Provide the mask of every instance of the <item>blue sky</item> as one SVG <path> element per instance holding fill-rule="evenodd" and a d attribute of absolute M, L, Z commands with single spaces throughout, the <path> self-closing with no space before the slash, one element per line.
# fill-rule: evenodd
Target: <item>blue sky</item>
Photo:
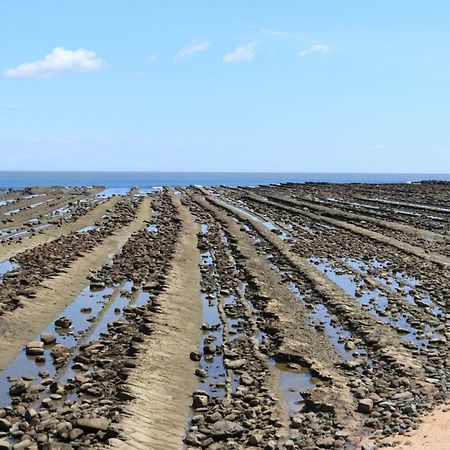
<path fill-rule="evenodd" d="M 0 4 L 0 170 L 86 170 L 392 172 L 450 172 L 450 3 L 446 1 L 390 0 L 372 2 L 350 1 L 252 0 L 204 1 L 98 0 L 80 1 L 58 0 L 3 0 Z"/>

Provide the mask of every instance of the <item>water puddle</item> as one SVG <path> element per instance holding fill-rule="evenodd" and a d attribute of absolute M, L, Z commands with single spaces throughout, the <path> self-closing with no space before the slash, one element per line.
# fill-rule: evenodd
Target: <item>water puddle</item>
<path fill-rule="evenodd" d="M 146 230 L 152 233 L 158 233 L 159 231 L 159 227 L 157 225 L 153 224 L 150 224 L 146 226 Z"/>
<path fill-rule="evenodd" d="M 75 363 L 80 345 L 84 345 L 98 341 L 102 335 L 107 333 L 109 324 L 119 320 L 123 320 L 123 309 L 132 304 L 138 307 L 147 304 L 151 299 L 151 294 L 135 288 L 130 280 L 115 287 L 109 287 L 99 290 L 86 287 L 76 299 L 57 317 L 70 319 L 67 328 L 56 327 L 54 320 L 43 330 L 40 335 L 35 337 L 34 341 L 39 342 L 44 335 L 53 336 L 55 341 L 45 345 L 44 344 L 42 354 L 37 356 L 29 356 L 24 349 L 11 364 L 0 373 L 0 386 L 8 387 L 8 381 L 23 377 L 32 380 L 31 384 L 36 386 L 37 391 L 42 390 L 40 386 L 41 372 L 45 372 L 47 377 L 55 378 L 65 383 L 71 380 L 81 371 L 86 370 L 83 366 Z M 51 350 L 55 344 L 63 344 L 70 351 L 70 356 L 59 368 L 54 365 Z M 0 391 L 0 405 L 8 405 L 10 400 L 7 388 Z M 74 393 L 65 398 L 60 401 L 77 398 Z"/>
<path fill-rule="evenodd" d="M 420 281 L 416 278 L 398 270 L 387 271 L 390 262 L 386 261 L 381 262 L 375 259 L 373 259 L 367 264 L 359 260 L 348 258 L 343 258 L 344 262 L 363 275 L 371 274 L 373 278 L 395 293 L 401 295 L 409 304 L 413 306 L 430 307 L 432 312 L 436 316 L 444 315 L 444 310 L 433 301 L 428 293 L 420 289 Z M 376 274 L 374 269 L 378 269 Z"/>
<path fill-rule="evenodd" d="M 41 194 L 32 194 L 24 196 L 24 199 L 29 199 L 41 197 L 44 197 L 48 194 L 43 193 Z"/>
<path fill-rule="evenodd" d="M 5 216 L 11 216 L 18 213 L 20 210 L 21 212 L 21 208 L 17 208 L 15 209 L 14 209 L 4 213 Z"/>
<path fill-rule="evenodd" d="M 201 292 L 203 326 L 203 334 L 199 346 L 199 350 L 202 354 L 201 358 L 199 362 L 201 370 L 203 370 L 206 376 L 205 378 L 200 378 L 200 389 L 209 393 L 212 398 L 216 397 L 223 398 L 225 395 L 225 373 L 223 352 L 217 353 L 216 348 L 223 345 L 223 328 L 218 310 L 218 300 L 217 296 L 210 293 Z"/>
<path fill-rule="evenodd" d="M 29 209 L 33 209 L 37 208 L 37 207 L 48 203 L 52 201 L 53 200 L 45 200 L 47 201 L 38 202 L 34 204 L 21 208 L 17 208 L 4 213 L 5 216 L 11 216 L 16 214 L 20 212 L 20 211 L 24 211 Z"/>
<path fill-rule="evenodd" d="M 333 203 L 338 203 L 346 205 L 354 206 L 358 208 L 365 208 L 370 209 L 377 210 L 381 209 L 379 207 L 367 204 L 352 201 L 352 202 L 332 197 L 327 197 L 326 200 Z M 326 203 L 317 198 L 314 200 L 320 203 Z"/>
<path fill-rule="evenodd" d="M 139 188 L 138 195 L 143 196 L 145 196 L 149 194 L 158 193 L 162 191 L 163 189 L 163 187 L 147 187 L 143 188 Z"/>
<path fill-rule="evenodd" d="M 70 207 L 71 206 L 67 205 L 66 206 L 56 209 L 49 213 L 45 215 L 45 217 L 49 217 L 60 216 L 64 215 L 69 212 L 70 212 Z"/>
<path fill-rule="evenodd" d="M 281 228 L 276 226 L 273 222 L 266 220 L 252 213 L 246 209 L 242 207 L 238 207 L 228 203 L 229 206 L 233 209 L 240 212 L 255 221 L 264 225 L 268 230 L 273 232 L 279 236 L 283 240 L 294 240 L 291 234 Z"/>
<path fill-rule="evenodd" d="M 365 349 L 355 344 L 351 332 L 343 328 L 336 319 L 331 316 L 326 306 L 322 304 L 313 306 L 313 311 L 308 316 L 311 324 L 319 324 L 328 338 L 330 342 L 337 352 L 344 360 L 349 361 L 353 360 L 356 358 L 362 358 L 370 365 L 367 353 Z"/>
<path fill-rule="evenodd" d="M 2 207 L 15 202 L 17 201 L 13 199 L 7 199 L 5 200 L 0 200 L 0 207 Z"/>
<path fill-rule="evenodd" d="M 34 356 L 27 355 L 25 349 L 17 356 L 15 360 L 4 369 L 0 374 L 0 386 L 4 387 L 8 386 L 8 377 L 15 377 L 19 378 L 25 376 L 35 379 L 32 384 L 39 382 L 39 372 L 43 370 L 47 371 L 51 377 L 55 376 L 57 372 L 50 352 L 55 344 L 62 344 L 70 349 L 76 345 L 83 338 L 93 322 L 101 320 L 102 313 L 110 300 L 114 292 L 114 288 L 107 288 L 100 291 L 91 290 L 90 287 L 86 287 L 76 299 L 69 305 L 65 309 L 58 317 L 67 317 L 71 322 L 70 327 L 66 328 L 60 328 L 55 326 L 55 321 L 52 321 L 39 335 L 34 338 L 34 341 L 39 342 L 43 334 L 49 334 L 55 337 L 56 341 L 48 345 L 44 345 L 42 355 Z M 0 405 L 8 405 L 10 400 L 7 388 L 0 390 Z"/>
<path fill-rule="evenodd" d="M 380 198 L 370 198 L 367 200 L 377 202 L 394 205 L 411 207 L 420 209 L 436 211 L 448 213 L 450 212 L 450 208 L 446 208 L 438 206 L 432 205 L 412 203 L 398 201 L 388 200 Z"/>
<path fill-rule="evenodd" d="M 289 417 L 291 417 L 302 410 L 304 404 L 304 400 L 301 394 L 306 391 L 313 389 L 317 381 L 312 375 L 308 369 L 296 364 L 276 362 L 272 357 L 269 361 L 275 376 L 279 381 L 279 387 L 284 401 L 286 405 Z"/>
<path fill-rule="evenodd" d="M 3 277 L 6 273 L 18 268 L 19 266 L 19 264 L 9 261 L 11 260 L 8 260 L 0 262 L 0 284 L 2 284 L 2 281 Z"/>
<path fill-rule="evenodd" d="M 77 230 L 76 232 L 82 234 L 82 233 L 86 233 L 90 231 L 93 231 L 97 229 L 97 227 L 93 225 L 90 225 L 83 227 Z"/>
<path fill-rule="evenodd" d="M 389 304 L 389 299 L 379 288 L 369 289 L 363 280 L 356 279 L 354 274 L 348 272 L 337 268 L 329 261 L 322 258 L 309 258 L 306 260 L 311 263 L 324 274 L 333 282 L 346 292 L 349 296 L 353 298 L 362 306 L 366 307 L 370 313 L 383 323 L 391 325 L 399 333 L 401 338 L 406 341 L 411 342 L 420 347 L 427 345 L 427 341 L 422 338 L 420 330 L 412 325 L 413 319 L 409 313 L 396 313 L 394 317 L 388 312 Z"/>
<path fill-rule="evenodd" d="M 108 198 L 114 196 L 125 196 L 129 194 L 130 188 L 128 187 L 118 187 L 114 188 L 112 187 L 104 190 L 97 194 L 96 193 L 97 197 L 106 198 Z"/>

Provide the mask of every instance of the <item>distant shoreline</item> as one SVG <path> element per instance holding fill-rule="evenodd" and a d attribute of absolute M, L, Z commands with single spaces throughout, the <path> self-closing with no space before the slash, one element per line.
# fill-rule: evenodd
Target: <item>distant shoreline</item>
<path fill-rule="evenodd" d="M 221 185 L 234 186 L 249 186 L 267 184 L 317 182 L 342 183 L 363 183 L 380 184 L 416 182 L 429 180 L 440 181 L 450 181 L 450 174 L 404 173 L 319 173 L 249 172 L 125 172 L 63 171 L 0 171 L 0 189 L 13 188 L 20 188 L 32 186 L 103 186 L 119 188 L 136 187 L 146 188 L 158 186 L 183 186 L 192 185 L 215 186 Z"/>

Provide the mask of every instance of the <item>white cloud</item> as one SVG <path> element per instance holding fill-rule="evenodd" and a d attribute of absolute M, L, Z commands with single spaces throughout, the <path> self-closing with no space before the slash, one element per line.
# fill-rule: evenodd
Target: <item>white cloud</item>
<path fill-rule="evenodd" d="M 146 74 L 142 71 L 137 71 L 139 72 L 134 72 L 129 75 L 132 78 L 141 78 Z"/>
<path fill-rule="evenodd" d="M 15 68 L 9 69 L 4 72 L 4 77 L 12 79 L 47 79 L 52 78 L 64 72 L 89 72 L 98 70 L 106 66 L 104 61 L 97 57 L 96 53 L 92 51 L 84 49 L 80 49 L 73 51 L 59 47 L 54 49 L 42 59 L 29 63 L 25 63 L 21 64 Z"/>
<path fill-rule="evenodd" d="M 150 63 L 154 63 L 158 61 L 159 59 L 159 55 L 157 54 L 152 54 L 147 57 L 147 61 Z"/>
<path fill-rule="evenodd" d="M 299 57 L 303 58 L 314 54 L 320 54 L 324 55 L 325 54 L 330 53 L 331 50 L 329 46 L 325 44 L 315 44 L 299 52 Z"/>
<path fill-rule="evenodd" d="M 200 41 L 198 42 L 193 42 L 180 49 L 176 55 L 176 59 L 186 59 L 199 52 L 206 51 L 211 46 L 210 42 L 206 41 Z"/>
<path fill-rule="evenodd" d="M 235 50 L 225 55 L 222 59 L 226 62 L 231 63 L 243 61 L 248 61 L 252 60 L 256 56 L 258 44 L 260 43 L 256 42 L 251 42 L 251 43 L 237 47 Z"/>

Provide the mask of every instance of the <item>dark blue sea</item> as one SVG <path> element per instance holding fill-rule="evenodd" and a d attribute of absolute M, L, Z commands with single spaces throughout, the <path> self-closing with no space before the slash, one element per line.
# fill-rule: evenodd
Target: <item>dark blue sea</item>
<path fill-rule="evenodd" d="M 0 189 L 11 188 L 20 188 L 30 186 L 101 186 L 117 188 L 124 188 L 135 187 L 146 188 L 160 186 L 183 186 L 192 185 L 215 186 L 221 185 L 234 186 L 253 186 L 263 184 L 271 184 L 291 182 L 322 182 L 345 183 L 399 183 L 426 180 L 445 180 L 450 181 L 450 174 L 408 174 L 394 173 L 386 174 L 378 173 L 374 174 L 360 173 L 235 173 L 203 172 L 36 172 L 0 171 Z"/>

